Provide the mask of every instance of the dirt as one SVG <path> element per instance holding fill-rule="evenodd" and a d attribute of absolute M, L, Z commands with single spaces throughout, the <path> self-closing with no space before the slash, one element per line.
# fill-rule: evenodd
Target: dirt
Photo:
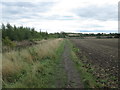
<path fill-rule="evenodd" d="M 75 45 L 75 46 L 79 48 L 81 50 L 78 53 L 79 58 L 82 58 L 83 55 L 86 56 L 87 60 L 87 62 L 91 64 L 92 65 L 94 65 L 97 71 L 96 70 L 96 74 L 98 74 L 100 79 L 101 76 L 102 79 L 106 78 L 104 79 L 111 77 L 111 78 L 116 77 L 117 79 L 118 71 L 118 39 L 71 39 L 71 40 Z M 116 86 L 116 84 L 112 82 L 115 82 L 113 81 L 108 80 L 109 86 Z"/>
<path fill-rule="evenodd" d="M 112 67 L 115 67 L 117 70 L 118 55 L 118 48 L 117 39 L 106 39 L 108 40 L 104 39 L 98 39 L 100 40 L 96 39 L 76 39 L 72 40 L 73 44 L 74 42 L 75 44 L 79 49 L 80 47 L 81 52 L 85 55 L 86 55 L 89 60 L 90 63 L 91 61 L 91 63 L 99 65 L 99 66 L 104 68 L 108 68 L 108 67 L 112 69 Z M 116 71 L 115 69 L 114 71 Z"/>
<path fill-rule="evenodd" d="M 62 62 L 63 68 L 66 73 L 67 77 L 66 87 L 64 88 L 83 88 L 83 86 L 81 82 L 80 75 L 77 70 L 75 66 L 73 61 L 71 60 L 70 53 L 70 47 L 67 42 L 64 47 L 64 51 L 62 55 Z M 59 85 L 58 85 L 60 88 L 60 83 L 62 82 L 58 81 Z"/>

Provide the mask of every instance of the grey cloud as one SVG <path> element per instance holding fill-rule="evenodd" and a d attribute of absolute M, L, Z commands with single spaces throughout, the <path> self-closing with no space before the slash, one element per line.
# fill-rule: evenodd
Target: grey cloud
<path fill-rule="evenodd" d="M 83 26 L 80 27 L 85 28 L 94 28 L 92 27 L 96 28 L 103 27 L 105 26 L 94 24 L 87 24 Z"/>
<path fill-rule="evenodd" d="M 51 9 L 49 8 L 52 7 L 54 3 L 55 2 L 41 2 L 37 3 L 27 2 L 2 2 L 2 15 L 3 13 L 2 18 L 5 19 L 11 19 L 15 18 L 13 19 L 26 18 L 35 18 L 35 16 L 38 17 L 40 17 L 40 15 L 38 15 L 38 13 L 45 12 Z"/>
<path fill-rule="evenodd" d="M 35 5 L 30 2 L 0 2 L 3 4 L 1 5 L 10 6 L 23 7 L 30 7 Z"/>
<path fill-rule="evenodd" d="M 56 15 L 52 15 L 54 16 L 43 17 L 46 18 L 48 20 L 74 20 L 74 17 L 72 16 L 64 16 Z"/>
<path fill-rule="evenodd" d="M 72 20 L 74 19 L 73 16 L 62 16 L 58 15 L 48 16 L 43 16 L 39 14 L 38 16 L 38 13 L 49 11 L 51 7 L 56 3 L 54 2 L 40 2 L 36 3 L 28 2 L 2 2 L 3 8 L 2 7 L 3 14 L 2 18 L 6 20 L 21 19 L 25 18 L 26 19 L 38 19 L 36 20 L 40 19 L 55 20 Z"/>
<path fill-rule="evenodd" d="M 89 18 L 94 19 L 101 20 L 105 21 L 104 20 L 106 21 L 107 20 L 117 20 L 117 16 L 118 18 L 117 13 L 118 13 L 117 8 L 118 10 L 117 6 L 113 5 L 109 5 L 103 6 L 99 7 L 101 6 L 97 6 L 93 5 L 95 6 L 90 6 L 82 8 L 76 9 L 73 10 L 73 12 L 77 14 L 79 16 L 85 18 Z"/>

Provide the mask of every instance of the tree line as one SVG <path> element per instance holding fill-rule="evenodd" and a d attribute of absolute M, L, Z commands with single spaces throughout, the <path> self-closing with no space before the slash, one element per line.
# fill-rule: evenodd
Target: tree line
<path fill-rule="evenodd" d="M 15 41 L 19 41 L 33 39 L 40 39 L 55 38 L 64 38 L 65 37 L 64 32 L 58 33 L 52 33 L 48 34 L 47 30 L 46 32 L 42 32 L 41 29 L 38 33 L 34 28 L 25 27 L 21 26 L 18 27 L 14 25 L 15 26 L 13 26 L 8 23 L 6 25 L 4 24 L 1 25 L 2 35 L 2 39 L 5 39 L 7 36 L 10 40 Z"/>
<path fill-rule="evenodd" d="M 118 33 L 107 33 L 109 34 L 103 33 L 96 33 L 98 34 L 90 33 L 86 34 L 80 33 L 67 33 L 67 36 L 70 37 L 90 37 L 103 38 L 119 38 L 120 34 Z M 68 34 L 73 34 L 71 36 Z"/>
<path fill-rule="evenodd" d="M 35 31 L 35 29 L 34 28 L 24 27 L 23 26 L 17 27 L 15 25 L 13 26 L 8 23 L 9 24 L 4 25 L 3 23 L 1 27 L 2 33 L 2 39 L 5 39 L 6 37 L 10 39 L 12 41 L 20 41 L 25 40 L 36 39 L 40 38 L 38 39 L 43 38 L 48 38 L 48 33 L 46 32 L 40 32 L 42 31 L 39 32 Z"/>
<path fill-rule="evenodd" d="M 72 37 L 80 37 L 95 36 L 99 37 L 101 36 L 105 36 L 112 37 L 110 36 L 119 37 L 118 33 L 108 33 L 110 34 L 101 33 L 93 34 L 95 33 L 89 34 L 77 33 L 67 33 L 63 32 L 59 33 L 50 33 L 48 34 L 47 30 L 46 32 L 42 32 L 41 29 L 38 33 L 34 28 L 25 27 L 21 26 L 18 27 L 14 25 L 15 26 L 13 26 L 8 23 L 6 25 L 4 24 L 1 25 L 2 34 L 2 38 L 3 40 L 6 39 L 6 38 L 12 40 L 10 41 L 15 41 L 30 40 L 38 40 L 52 38 L 62 38 L 69 37 L 67 36 Z M 69 36 L 69 35 L 70 34 L 77 34 L 77 36 Z"/>
<path fill-rule="evenodd" d="M 61 34 L 63 33 L 49 33 L 46 31 L 47 32 L 43 32 L 40 30 L 39 32 L 37 31 L 33 28 L 25 27 L 21 26 L 17 27 L 16 25 L 12 26 L 11 24 L 7 23 L 6 25 L 4 24 L 1 25 L 0 30 L 1 32 L 2 30 L 2 46 L 3 44 L 2 50 L 3 52 L 12 50 L 13 49 L 20 49 L 22 47 L 29 46 L 35 44 L 37 44 L 33 41 L 39 40 L 53 38 L 64 38 L 65 36 Z M 20 42 L 20 46 L 19 44 L 18 42 Z"/>

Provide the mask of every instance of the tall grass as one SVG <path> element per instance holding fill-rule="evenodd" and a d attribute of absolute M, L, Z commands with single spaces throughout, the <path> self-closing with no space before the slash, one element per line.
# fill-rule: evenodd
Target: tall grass
<path fill-rule="evenodd" d="M 20 78 L 24 77 L 24 74 L 28 75 L 27 76 L 27 80 L 32 80 L 34 75 L 39 72 L 42 72 L 43 74 L 43 70 L 44 64 L 40 64 L 45 60 L 47 59 L 54 60 L 56 57 L 56 51 L 63 39 L 55 39 L 53 40 L 47 40 L 47 41 L 33 46 L 20 51 L 14 51 L 3 53 L 2 64 L 2 70 L 4 86 L 5 88 L 8 83 L 14 83 L 19 79 L 20 81 Z M 47 67 L 47 65 L 45 64 L 46 66 L 44 67 Z M 19 86 L 21 85 L 19 82 Z"/>

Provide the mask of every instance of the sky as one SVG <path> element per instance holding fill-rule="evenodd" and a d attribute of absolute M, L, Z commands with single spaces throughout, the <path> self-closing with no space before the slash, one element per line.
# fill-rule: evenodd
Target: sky
<path fill-rule="evenodd" d="M 21 25 L 29 27 L 33 27 L 38 31 L 46 31 L 50 33 L 60 32 L 62 31 L 66 32 L 89 33 L 105 33 L 118 32 L 118 1 L 120 0 L 2 0 L 2 2 L 0 2 L 0 16 L 2 16 L 1 20 L 0 18 L 1 23 L 9 23 L 12 25 L 21 26 Z"/>

